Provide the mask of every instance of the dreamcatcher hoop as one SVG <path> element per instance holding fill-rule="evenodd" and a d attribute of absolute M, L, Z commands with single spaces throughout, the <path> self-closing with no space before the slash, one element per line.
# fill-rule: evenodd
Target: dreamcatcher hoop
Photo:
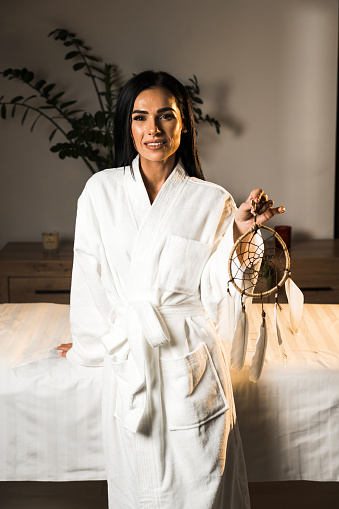
<path fill-rule="evenodd" d="M 261 299 L 279 291 L 279 290 L 290 276 L 290 256 L 286 244 L 278 233 L 274 230 L 266 226 L 256 222 L 245 234 L 241 235 L 235 243 L 232 249 L 229 257 L 228 266 L 229 282 L 232 283 L 236 290 L 242 294 L 247 296 Z M 252 278 L 255 282 L 250 289 L 242 289 L 237 283 L 238 279 L 241 283 L 250 282 Z M 258 245 L 258 236 L 256 236 L 258 230 L 263 230 L 269 234 L 269 238 L 262 237 L 262 241 Z M 264 286 L 266 277 L 266 286 L 271 286 L 263 291 L 255 291 Z M 245 265 L 247 269 L 247 273 L 244 278 L 242 271 Z M 243 257 L 244 261 L 239 263 L 239 254 Z M 274 279 L 274 286 L 269 285 L 272 280 L 272 275 Z M 260 269 L 255 268 L 260 262 Z M 241 247 L 245 244 L 246 248 Z"/>
<path fill-rule="evenodd" d="M 275 292 L 274 321 L 275 334 L 284 365 L 286 365 L 287 357 L 282 336 L 278 322 L 278 308 L 282 309 L 278 302 L 278 291 L 285 283 L 285 287 L 290 309 L 290 317 L 292 330 L 297 333 L 301 320 L 303 301 L 302 293 L 290 278 L 290 257 L 286 244 L 277 232 L 268 227 L 256 222 L 258 204 L 255 204 L 252 199 L 251 204 L 253 208 L 254 224 L 245 234 L 241 235 L 235 243 L 230 253 L 228 264 L 229 281 L 241 295 L 241 310 L 235 326 L 230 355 L 230 364 L 235 369 L 240 370 L 244 365 L 249 333 L 249 326 L 244 297 L 260 298 L 262 307 L 262 321 L 259 331 L 249 371 L 249 379 L 256 383 L 260 377 L 263 368 L 268 338 L 266 322 L 266 314 L 264 310 L 264 299 Z M 232 299 L 228 286 L 229 299 Z M 262 235 L 257 235 L 259 230 Z"/>

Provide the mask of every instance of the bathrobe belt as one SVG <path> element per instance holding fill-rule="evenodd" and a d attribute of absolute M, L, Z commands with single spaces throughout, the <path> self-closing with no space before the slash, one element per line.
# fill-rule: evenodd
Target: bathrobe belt
<path fill-rule="evenodd" d="M 113 365 L 117 362 L 117 370 L 113 367 L 114 371 L 118 371 L 122 364 L 123 359 L 127 360 L 128 404 L 128 410 L 123 419 L 123 426 L 130 431 L 135 433 L 150 425 L 145 414 L 153 411 L 150 406 L 150 393 L 153 377 L 159 375 L 159 352 L 156 347 L 167 345 L 170 341 L 170 336 L 165 322 L 166 318 L 205 315 L 200 300 L 196 304 L 172 305 L 157 307 L 149 301 L 143 300 L 130 303 L 125 307 L 115 309 L 112 313 L 114 319 L 111 330 L 102 340 L 105 347 L 112 359 Z"/>

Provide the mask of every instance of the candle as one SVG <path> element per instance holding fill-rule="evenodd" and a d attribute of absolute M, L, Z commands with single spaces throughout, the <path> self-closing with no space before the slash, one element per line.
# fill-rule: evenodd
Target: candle
<path fill-rule="evenodd" d="M 51 233 L 44 232 L 43 234 L 42 232 L 42 237 L 43 251 L 49 253 L 57 252 L 59 248 L 59 233 L 57 232 L 49 232 Z"/>
<path fill-rule="evenodd" d="M 292 230 L 291 226 L 285 225 L 280 225 L 275 227 L 275 231 L 279 234 L 283 241 L 285 242 L 287 249 L 289 249 L 291 244 L 291 230 Z M 276 242 L 276 247 L 281 247 L 279 242 Z"/>

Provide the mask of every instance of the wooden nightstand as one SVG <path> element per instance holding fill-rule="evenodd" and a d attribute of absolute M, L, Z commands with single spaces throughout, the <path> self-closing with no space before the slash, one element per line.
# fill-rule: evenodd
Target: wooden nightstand
<path fill-rule="evenodd" d="M 12 242 L 5 245 L 0 252 L 0 303 L 9 302 L 17 303 L 34 302 L 47 302 L 67 304 L 70 300 L 71 275 L 72 271 L 73 255 L 73 242 L 67 242 L 61 243 L 58 253 L 44 253 L 42 249 L 42 243 L 36 242 Z"/>
<path fill-rule="evenodd" d="M 319 239 L 292 243 L 292 247 L 290 251 L 291 261 L 291 277 L 299 287 L 303 291 L 306 303 L 328 303 L 339 304 L 339 239 Z"/>

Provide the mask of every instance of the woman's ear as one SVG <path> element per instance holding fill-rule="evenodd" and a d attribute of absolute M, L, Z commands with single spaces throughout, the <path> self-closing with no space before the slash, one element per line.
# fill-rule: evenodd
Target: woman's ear
<path fill-rule="evenodd" d="M 182 124 L 181 133 L 187 133 L 187 124 L 186 119 L 182 114 L 181 116 L 181 122 Z"/>

